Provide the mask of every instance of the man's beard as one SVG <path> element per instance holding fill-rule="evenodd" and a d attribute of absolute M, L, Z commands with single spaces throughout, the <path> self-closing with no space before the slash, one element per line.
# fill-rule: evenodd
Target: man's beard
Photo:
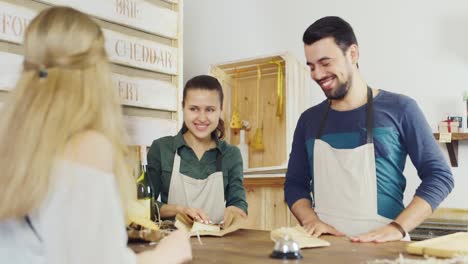
<path fill-rule="evenodd" d="M 342 83 L 339 84 L 336 90 L 330 92 L 332 93 L 329 94 L 325 93 L 325 94 L 328 99 L 335 100 L 340 100 L 344 98 L 348 92 L 352 82 L 350 77 L 346 82 Z"/>

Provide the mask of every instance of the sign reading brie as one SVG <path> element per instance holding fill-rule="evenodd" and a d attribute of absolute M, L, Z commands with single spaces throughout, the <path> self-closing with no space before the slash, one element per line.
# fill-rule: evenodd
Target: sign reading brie
<path fill-rule="evenodd" d="M 14 5 L 4 2 L 0 1 L 0 39 L 3 40 L 15 43 L 22 43 L 24 34 L 28 24 L 36 14 L 37 12 L 26 8 Z"/>
<path fill-rule="evenodd" d="M 152 41 L 134 37 L 128 35 L 105 29 L 103 29 L 106 39 L 106 49 L 110 59 L 113 62 L 138 68 L 175 75 L 177 74 L 177 48 L 162 44 Z M 21 44 L 26 27 L 37 12 L 32 10 L 2 2 L 0 2 L 0 39 Z M 52 0 L 48 2 L 60 4 L 62 0 Z M 109 2 L 106 0 L 97 1 L 97 3 Z M 76 0 L 72 0 L 71 3 Z"/>
<path fill-rule="evenodd" d="M 162 8 L 143 0 L 39 0 L 39 1 L 55 5 L 60 5 L 72 7 L 84 12 L 103 19 L 109 21 L 128 26 L 137 29 L 151 33 L 174 39 L 177 38 L 177 33 L 178 29 L 177 24 L 178 20 L 177 13 L 167 8 Z"/>
<path fill-rule="evenodd" d="M 138 68 L 164 73 L 176 75 L 177 73 L 177 48 L 172 47 L 155 42 L 130 36 L 110 30 L 105 29 L 103 30 L 106 40 L 106 50 L 109 56 L 110 60 L 116 63 L 132 66 Z"/>
<path fill-rule="evenodd" d="M 118 74 L 113 74 L 113 79 L 116 85 L 118 94 L 122 101 L 122 104 L 132 106 L 173 111 L 177 111 L 177 98 L 176 87 L 170 83 L 162 81 L 149 79 L 137 78 L 130 77 Z"/>
<path fill-rule="evenodd" d="M 177 122 L 174 120 L 155 118 L 146 117 L 128 116 L 124 116 L 124 121 L 129 137 L 130 142 L 127 143 L 130 145 L 137 145 L 150 146 L 155 139 L 166 136 L 173 135 L 177 134 Z"/>
<path fill-rule="evenodd" d="M 23 66 L 22 67 L 23 60 L 23 56 L 11 53 L 0 52 L 0 90 L 10 90 L 14 88 L 18 79 L 19 79 Z"/>

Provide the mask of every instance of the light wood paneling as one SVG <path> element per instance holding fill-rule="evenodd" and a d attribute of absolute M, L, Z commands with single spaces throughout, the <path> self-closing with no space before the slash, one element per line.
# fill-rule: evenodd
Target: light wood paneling
<path fill-rule="evenodd" d="M 288 226 L 287 218 L 288 212 L 288 208 L 284 200 L 284 193 L 283 188 L 277 188 L 265 187 L 266 197 L 266 205 L 267 209 L 266 220 L 265 228 L 268 230 L 272 230 L 277 228 L 284 227 Z"/>
<path fill-rule="evenodd" d="M 251 130 L 246 132 L 246 140 L 249 146 L 254 136 L 257 128 L 263 128 L 263 142 L 265 149 L 260 151 L 249 148 L 249 168 L 253 168 L 277 166 L 282 166 L 286 164 L 288 153 L 286 144 L 287 136 L 286 126 L 287 122 L 285 113 L 279 119 L 276 115 L 278 102 L 278 63 L 281 65 L 283 77 L 283 114 L 288 104 L 286 96 L 288 87 L 286 87 L 285 78 L 286 61 L 281 54 L 271 56 L 227 62 L 211 66 L 211 73 L 222 81 L 225 92 L 225 109 L 224 113 L 226 122 L 228 125 L 234 109 L 235 96 L 237 92 L 238 109 L 241 120 L 247 120 L 250 124 Z M 239 135 L 231 129 L 227 138 L 231 144 L 236 145 L 239 143 Z M 257 93 L 257 71 L 259 65 L 261 69 L 261 78 L 259 88 L 259 93 Z"/>
<path fill-rule="evenodd" d="M 264 192 L 263 188 L 257 188 L 253 189 L 246 189 L 246 196 L 248 204 L 248 219 L 243 228 L 261 230 L 265 230 L 265 220 L 266 216 Z"/>
<path fill-rule="evenodd" d="M 263 142 L 265 146 L 265 151 L 259 151 L 249 148 L 249 167 L 253 168 L 258 167 L 265 167 L 279 165 L 286 161 L 286 154 L 284 150 L 286 142 L 286 123 L 284 119 L 279 119 L 276 117 L 277 97 L 277 75 L 271 75 L 261 78 L 260 85 L 260 92 L 259 105 L 260 113 L 257 115 L 257 78 L 240 79 L 238 88 L 239 108 L 241 119 L 249 121 L 252 127 L 251 131 L 246 133 L 248 145 L 253 137 L 257 128 L 263 126 Z M 239 135 L 231 134 L 230 143 L 236 145 L 239 143 Z M 231 91 L 231 97 L 234 97 L 234 91 Z"/>
<path fill-rule="evenodd" d="M 243 228 L 261 230 L 272 230 L 277 228 L 293 226 L 297 225 L 297 221 L 291 213 L 284 199 L 284 195 L 283 184 L 280 184 L 281 180 L 284 184 L 284 178 L 277 177 L 273 178 L 266 178 L 267 180 L 260 178 L 248 178 L 244 180 L 244 185 L 246 188 L 246 194 L 248 205 L 248 219 Z"/>

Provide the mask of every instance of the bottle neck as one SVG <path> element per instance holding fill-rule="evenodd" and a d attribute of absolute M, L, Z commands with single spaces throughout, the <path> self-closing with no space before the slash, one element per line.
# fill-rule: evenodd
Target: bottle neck
<path fill-rule="evenodd" d="M 240 144 L 245 144 L 245 130 L 241 129 L 240 132 Z"/>

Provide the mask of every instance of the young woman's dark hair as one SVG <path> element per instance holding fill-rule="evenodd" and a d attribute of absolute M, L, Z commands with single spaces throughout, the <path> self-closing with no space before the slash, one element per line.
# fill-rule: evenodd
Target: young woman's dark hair
<path fill-rule="evenodd" d="M 183 94 L 182 106 L 185 107 L 185 101 L 188 91 L 193 90 L 198 90 L 196 89 L 203 90 L 214 91 L 218 92 L 219 97 L 220 101 L 221 110 L 223 109 L 223 105 L 224 95 L 223 90 L 221 85 L 217 79 L 211 76 L 205 75 L 201 75 L 194 77 L 187 82 L 184 87 Z M 215 131 L 213 131 L 212 136 L 216 136 L 220 139 L 223 139 L 225 135 L 225 125 L 223 120 L 219 117 L 219 122 L 217 127 Z M 187 130 L 186 124 L 184 122 L 183 126 L 183 130 Z"/>
<path fill-rule="evenodd" d="M 319 19 L 309 26 L 304 33 L 303 38 L 304 44 L 309 45 L 313 44 L 315 42 L 328 37 L 332 37 L 341 50 L 344 52 L 353 44 L 358 44 L 356 37 L 352 28 L 350 24 L 341 18 L 336 16 L 328 16 Z"/>

